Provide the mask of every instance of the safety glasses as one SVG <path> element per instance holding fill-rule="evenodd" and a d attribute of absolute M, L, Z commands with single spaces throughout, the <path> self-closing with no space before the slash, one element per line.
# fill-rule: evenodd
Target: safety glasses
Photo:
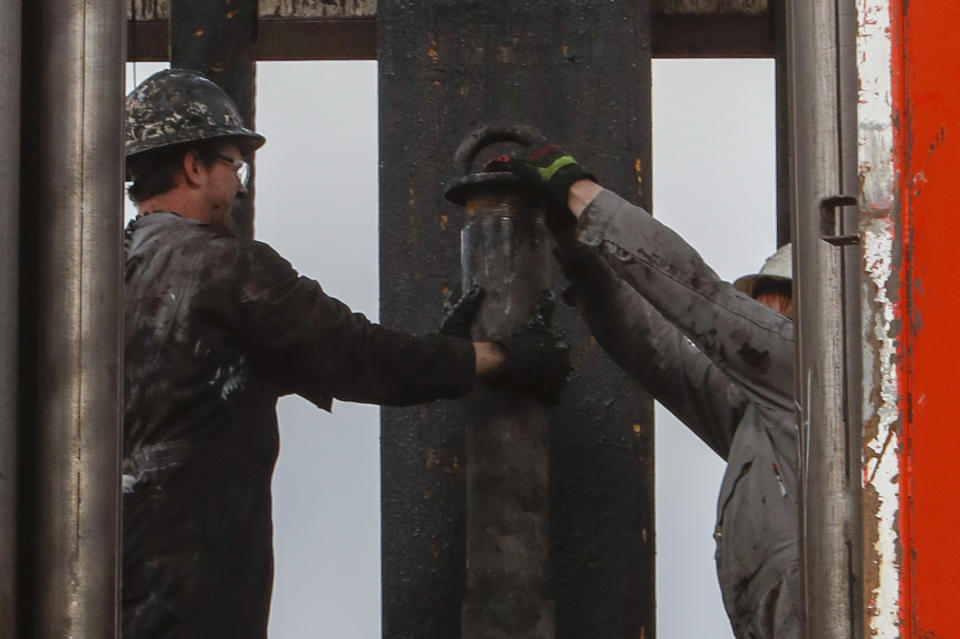
<path fill-rule="evenodd" d="M 243 160 L 235 159 L 226 155 L 217 153 L 213 155 L 215 158 L 223 161 L 231 166 L 236 174 L 241 184 L 245 189 L 248 185 L 250 174 L 250 167 L 249 163 Z"/>

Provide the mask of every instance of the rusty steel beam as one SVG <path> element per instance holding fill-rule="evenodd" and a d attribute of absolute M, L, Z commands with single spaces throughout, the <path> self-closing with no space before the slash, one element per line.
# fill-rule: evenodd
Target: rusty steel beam
<path fill-rule="evenodd" d="M 376 19 L 317 19 L 289 20 L 260 18 L 256 50 L 258 60 L 376 60 Z"/>
<path fill-rule="evenodd" d="M 387 169 L 381 172 L 380 260 L 381 318 L 386 324 L 420 332 L 433 330 L 460 278 L 460 212 L 442 203 L 443 184 L 457 174 L 457 168 L 437 159 L 450 158 L 461 139 L 477 125 L 498 120 L 528 121 L 567 146 L 608 185 L 646 207 L 650 206 L 651 116 L 650 112 L 649 9 L 644 2 L 618 3 L 600 0 L 571 3 L 535 0 L 504 6 L 479 0 L 393 0 L 379 5 L 380 159 Z M 572 345 L 574 376 L 559 406 L 550 410 L 550 574 L 556 613 L 556 638 L 654 636 L 653 405 L 592 341 L 574 310 L 560 305 L 555 320 Z M 465 515 L 466 404 L 444 403 L 409 409 L 383 409 L 381 430 L 383 599 L 383 637 L 447 639 L 459 637 L 466 576 Z"/>
<path fill-rule="evenodd" d="M 254 53 L 257 60 L 327 60 L 376 59 L 376 0 L 356 0 L 332 4 L 318 0 L 270 0 L 259 2 L 259 22 Z M 768 6 L 768 0 L 652 0 L 651 5 L 652 57 L 773 57 L 775 53 L 775 26 L 770 16 L 776 0 Z M 160 61 L 168 59 L 167 35 L 171 0 L 138 0 L 128 13 L 129 56 L 134 61 Z"/>
<path fill-rule="evenodd" d="M 773 57 L 776 45 L 770 20 L 767 16 L 732 14 L 714 15 L 676 15 L 654 14 L 651 25 L 652 56 L 659 58 L 738 58 Z M 372 60 L 377 58 L 376 39 L 377 24 L 374 18 L 261 18 L 258 27 L 258 37 L 255 49 L 256 60 L 265 61 L 298 60 Z M 168 23 L 163 20 L 131 21 L 128 28 L 128 49 L 130 61 L 164 61 L 168 59 Z"/>
<path fill-rule="evenodd" d="M 652 18 L 651 34 L 652 38 L 652 58 L 743 58 L 774 57 L 775 47 L 773 27 L 769 16 L 732 14 L 710 15 L 675 15 L 655 14 Z"/>
<path fill-rule="evenodd" d="M 172 67 L 198 70 L 223 88 L 235 103 L 246 125 L 251 129 L 255 127 L 255 89 L 256 61 L 254 55 L 254 42 L 257 25 L 257 0 L 229 0 L 202 2 L 191 0 L 173 0 L 170 9 L 170 54 Z M 242 236 L 252 238 L 254 234 L 254 158 L 249 158 L 252 173 L 248 187 L 249 197 L 237 201 L 232 213 L 236 227 Z"/>
<path fill-rule="evenodd" d="M 378 0 L 260 0 L 258 11 L 260 18 L 271 17 L 290 19 L 334 18 L 376 18 Z M 768 0 L 651 0 L 649 4 L 652 14 L 697 16 L 726 15 L 756 16 L 765 14 L 768 10 Z M 155 20 L 169 20 L 171 13 L 170 7 L 173 0 L 133 0 L 127 7 L 128 20 L 135 19 L 139 22 Z"/>
<path fill-rule="evenodd" d="M 259 0 L 256 12 L 262 18 L 274 17 L 279 18 L 309 19 L 326 18 L 349 18 L 376 17 L 377 1 L 372 0 Z M 134 0 L 127 5 L 127 19 L 140 22 L 169 20 L 171 13 L 171 5 L 178 0 Z"/>
<path fill-rule="evenodd" d="M 346 19 L 326 18 L 283 19 L 260 17 L 257 27 L 257 40 L 253 52 L 258 61 L 335 60 L 376 60 L 376 20 L 372 18 Z M 169 23 L 165 20 L 130 21 L 128 28 L 128 42 L 129 60 L 140 62 L 169 60 Z"/>

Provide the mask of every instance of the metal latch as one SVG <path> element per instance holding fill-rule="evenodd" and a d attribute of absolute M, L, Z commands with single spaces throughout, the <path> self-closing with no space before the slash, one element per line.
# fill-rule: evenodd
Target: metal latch
<path fill-rule="evenodd" d="M 835 246 L 841 247 L 859 244 L 860 239 L 858 233 L 847 233 L 844 227 L 844 217 L 840 211 L 842 207 L 857 204 L 858 200 L 855 196 L 843 195 L 834 195 L 823 198 L 820 202 L 821 236 L 824 241 Z"/>

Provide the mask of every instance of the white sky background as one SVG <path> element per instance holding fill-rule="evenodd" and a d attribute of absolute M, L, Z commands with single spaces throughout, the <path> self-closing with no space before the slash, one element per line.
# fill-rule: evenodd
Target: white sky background
<path fill-rule="evenodd" d="M 256 234 L 333 295 L 374 320 L 378 317 L 378 190 L 376 62 L 287 62 L 258 64 L 257 128 L 269 141 L 257 154 Z M 276 570 L 270 626 L 271 639 L 322 637 L 373 639 L 380 636 L 379 410 L 375 407 L 337 402 L 331 415 L 294 396 L 280 400 L 281 452 L 273 482 Z M 694 245 L 717 272 L 727 280 L 756 269 L 775 246 L 774 66 L 772 60 L 655 60 L 654 65 L 654 213 Z M 714 567 L 712 530 L 723 462 L 658 404 L 657 411 L 657 544 L 658 636 L 667 639 L 730 639 L 732 635 L 722 606 Z M 136 81 L 167 65 L 137 63 Z M 134 86 L 134 65 L 127 65 L 128 91 Z"/>

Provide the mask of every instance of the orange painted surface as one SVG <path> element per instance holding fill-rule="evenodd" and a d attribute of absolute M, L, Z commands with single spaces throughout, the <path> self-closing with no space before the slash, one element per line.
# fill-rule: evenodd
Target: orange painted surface
<path fill-rule="evenodd" d="M 943 638 L 960 637 L 960 618 L 955 597 L 960 585 L 960 427 L 960 207 L 960 56 L 956 52 L 960 37 L 960 3 L 929 0 L 903 0 L 907 16 L 894 16 L 894 108 L 901 117 L 897 143 L 901 173 L 902 232 L 904 253 L 902 299 L 907 306 L 908 325 L 903 327 L 902 376 L 907 392 L 902 456 L 900 526 L 904 548 L 901 578 L 904 620 L 903 637 Z"/>

